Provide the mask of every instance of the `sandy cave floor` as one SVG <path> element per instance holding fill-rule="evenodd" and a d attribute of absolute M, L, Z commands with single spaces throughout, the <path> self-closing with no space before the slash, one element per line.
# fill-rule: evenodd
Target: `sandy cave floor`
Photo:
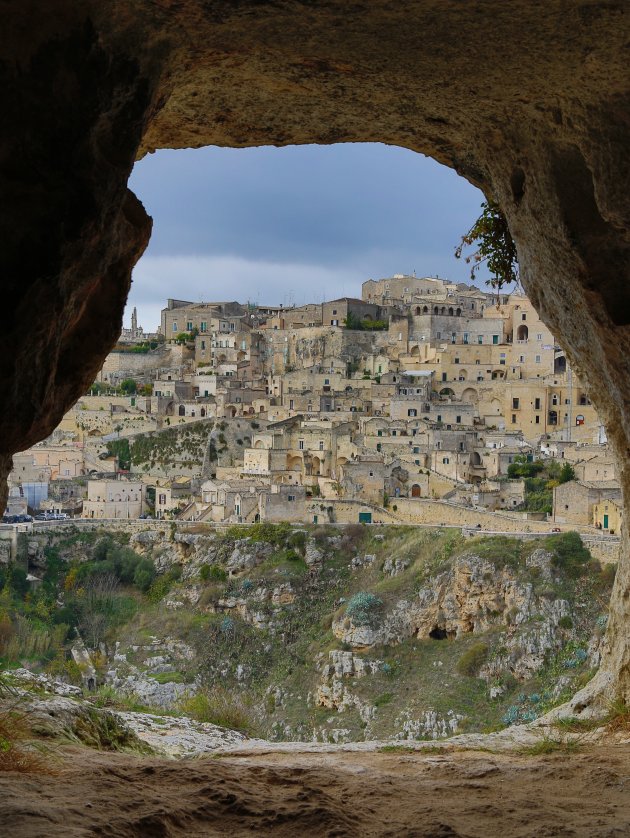
<path fill-rule="evenodd" d="M 630 746 L 595 746 L 579 753 L 531 757 L 480 752 L 418 753 L 326 753 L 322 754 L 244 753 L 222 757 L 179 761 L 91 751 L 77 746 L 61 750 L 56 775 L 0 774 L 0 835 L 15 838 L 48 838 L 52 836 L 143 836 L 356 836 L 480 836 L 630 836 Z"/>

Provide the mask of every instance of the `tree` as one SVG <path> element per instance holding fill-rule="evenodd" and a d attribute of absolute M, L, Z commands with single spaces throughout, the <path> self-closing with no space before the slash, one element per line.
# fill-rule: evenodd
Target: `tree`
<path fill-rule="evenodd" d="M 127 395 L 131 395 L 135 394 L 137 390 L 137 386 L 136 381 L 130 378 L 126 378 L 120 382 L 120 389 L 122 393 Z"/>
<path fill-rule="evenodd" d="M 566 462 L 563 465 L 558 478 L 560 484 L 566 483 L 575 479 L 575 472 L 573 468 L 570 463 Z"/>
<path fill-rule="evenodd" d="M 467 264 L 471 264 L 471 279 L 475 279 L 476 272 L 485 263 L 492 276 L 485 282 L 496 290 L 498 306 L 501 289 L 506 285 L 517 282 L 519 278 L 517 250 L 505 217 L 496 203 L 489 200 L 481 204 L 482 213 L 470 229 L 462 238 L 460 243 L 455 249 L 455 257 L 460 259 L 465 248 L 476 247 L 474 252 L 464 257 Z"/>

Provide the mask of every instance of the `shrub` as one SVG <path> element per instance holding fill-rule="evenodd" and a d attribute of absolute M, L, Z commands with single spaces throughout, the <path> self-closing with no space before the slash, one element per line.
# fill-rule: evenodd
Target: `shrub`
<path fill-rule="evenodd" d="M 379 597 L 370 592 L 359 592 L 349 599 L 346 609 L 346 616 L 356 625 L 373 625 L 376 621 L 383 602 Z"/>
<path fill-rule="evenodd" d="M 560 618 L 558 622 L 558 627 L 565 629 L 569 629 L 573 628 L 573 622 L 570 617 L 565 615 Z"/>
<path fill-rule="evenodd" d="M 460 674 L 471 677 L 476 677 L 479 671 L 487 659 L 489 651 L 489 648 L 487 644 L 481 642 L 473 645 L 461 656 L 456 665 L 457 670 Z"/>
<path fill-rule="evenodd" d="M 27 744 L 26 740 L 31 736 L 26 713 L 20 710 L 18 706 L 20 701 L 19 694 L 9 682 L 4 673 L 0 677 L 0 699 L 10 699 L 10 707 L 0 711 L 0 771 L 21 772 L 40 772 L 47 771 L 52 774 L 41 751 Z"/>
<path fill-rule="evenodd" d="M 181 709 L 184 713 L 191 716 L 201 722 L 213 724 L 252 735 L 256 733 L 256 723 L 250 709 L 243 701 L 242 697 L 229 692 L 223 687 L 216 686 L 200 692 L 182 702 Z"/>
<path fill-rule="evenodd" d="M 586 564 L 592 559 L 590 553 L 584 546 L 579 534 L 574 531 L 548 537 L 545 544 L 554 553 L 551 562 L 552 566 L 562 571 L 572 578 L 576 578 L 584 574 Z"/>
<path fill-rule="evenodd" d="M 227 578 L 227 572 L 220 565 L 214 564 L 203 564 L 199 573 L 200 578 L 204 581 L 208 581 L 212 580 L 217 581 L 225 581 Z"/>

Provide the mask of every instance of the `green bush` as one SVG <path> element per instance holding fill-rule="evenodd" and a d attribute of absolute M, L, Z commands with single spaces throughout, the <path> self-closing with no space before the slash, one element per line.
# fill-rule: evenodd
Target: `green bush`
<path fill-rule="evenodd" d="M 201 566 L 199 573 L 200 578 L 204 581 L 225 581 L 228 576 L 226 570 L 219 565 L 215 564 L 205 564 Z"/>
<path fill-rule="evenodd" d="M 573 628 L 573 622 L 570 617 L 565 615 L 560 618 L 558 622 L 558 627 L 565 629 L 569 629 Z"/>
<path fill-rule="evenodd" d="M 584 547 L 579 532 L 571 531 L 546 538 L 546 548 L 553 552 L 551 563 L 553 567 L 563 572 L 571 578 L 576 578 L 584 574 L 587 564 L 591 559 L 591 553 Z"/>
<path fill-rule="evenodd" d="M 241 696 L 231 693 L 223 687 L 216 686 L 200 692 L 181 703 L 181 710 L 187 715 L 191 716 L 201 722 L 213 724 L 233 730 L 237 730 L 251 736 L 256 733 L 256 723 L 251 711 L 243 701 Z"/>
<path fill-rule="evenodd" d="M 346 608 L 346 616 L 356 625 L 368 625 L 373 626 L 378 618 L 378 614 L 384 602 L 377 596 L 370 592 L 357 592 L 349 601 Z"/>
<path fill-rule="evenodd" d="M 489 651 L 488 645 L 482 642 L 473 645 L 461 656 L 456 665 L 457 671 L 461 674 L 470 677 L 476 677 L 479 671 L 487 659 Z"/>

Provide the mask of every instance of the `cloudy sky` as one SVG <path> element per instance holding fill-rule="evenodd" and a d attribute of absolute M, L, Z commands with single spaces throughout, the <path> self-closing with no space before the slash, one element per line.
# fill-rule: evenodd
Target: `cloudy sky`
<path fill-rule="evenodd" d="M 348 144 L 344 145 L 277 148 L 227 149 L 213 147 L 197 150 L 162 151 L 146 157 L 136 165 L 129 184 L 154 220 L 152 242 L 136 267 L 124 324 L 129 324 L 131 308 L 137 305 L 139 322 L 147 331 L 156 329 L 167 297 L 196 301 L 240 300 L 266 304 L 298 304 L 343 296 L 359 296 L 362 281 L 408 272 L 469 282 L 469 267 L 454 258 L 454 247 L 478 215 L 483 195 L 451 170 L 408 150 L 376 144 Z"/>

